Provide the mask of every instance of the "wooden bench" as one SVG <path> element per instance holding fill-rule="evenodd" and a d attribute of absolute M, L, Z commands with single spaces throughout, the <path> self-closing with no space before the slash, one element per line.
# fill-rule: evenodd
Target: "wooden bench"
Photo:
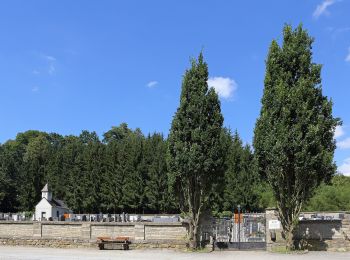
<path fill-rule="evenodd" d="M 130 242 L 129 237 L 114 237 L 116 238 L 108 237 L 97 237 L 97 240 L 98 246 L 100 250 L 104 250 L 106 244 L 110 244 L 117 245 L 120 249 L 127 250 L 129 249 L 129 246 Z"/>

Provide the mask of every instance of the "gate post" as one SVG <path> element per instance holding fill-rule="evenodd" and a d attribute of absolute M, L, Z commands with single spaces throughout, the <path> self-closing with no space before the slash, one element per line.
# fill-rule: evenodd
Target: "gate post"
<path fill-rule="evenodd" d="M 241 222 L 240 218 L 240 214 L 241 208 L 239 204 L 238 207 L 238 250 L 240 250 L 241 235 L 240 228 L 240 220 Z"/>
<path fill-rule="evenodd" d="M 274 247 L 281 245 L 283 241 L 282 234 L 281 235 L 282 230 L 278 216 L 277 209 L 275 208 L 267 208 L 266 211 L 266 246 L 269 251 Z M 272 236 L 274 236 L 273 238 L 272 240 Z"/>

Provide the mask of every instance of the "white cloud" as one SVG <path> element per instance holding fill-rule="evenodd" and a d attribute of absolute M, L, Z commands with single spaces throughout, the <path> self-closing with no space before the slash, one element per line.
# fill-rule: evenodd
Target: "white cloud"
<path fill-rule="evenodd" d="M 147 83 L 147 87 L 152 88 L 156 86 L 157 84 L 158 86 L 158 81 L 151 81 Z"/>
<path fill-rule="evenodd" d="M 228 77 L 211 77 L 213 78 L 209 78 L 207 82 L 209 87 L 213 87 L 219 96 L 223 98 L 228 99 L 232 97 L 237 88 L 238 87 L 236 82 L 232 79 Z"/>
<path fill-rule="evenodd" d="M 40 71 L 36 70 L 34 70 L 33 69 L 32 74 L 36 75 L 40 74 Z"/>
<path fill-rule="evenodd" d="M 348 49 L 348 53 L 345 59 L 346 62 L 350 62 L 350 46 Z"/>
<path fill-rule="evenodd" d="M 324 14 L 327 15 L 329 15 L 330 14 L 328 10 L 327 10 L 329 6 L 333 5 L 336 1 L 337 0 L 324 0 L 321 4 L 317 5 L 317 6 L 314 12 L 313 13 L 313 17 L 317 19 L 319 17 Z"/>
<path fill-rule="evenodd" d="M 350 147 L 350 137 L 347 138 L 341 141 L 337 142 L 337 147 L 341 149 L 349 149 Z"/>
<path fill-rule="evenodd" d="M 46 60 L 48 64 L 48 68 L 47 69 L 48 74 L 53 75 L 55 73 L 56 69 L 55 64 L 57 60 L 55 57 L 48 55 L 41 54 L 42 58 Z"/>
<path fill-rule="evenodd" d="M 344 127 L 340 125 L 335 128 L 334 137 L 336 139 L 344 135 L 345 134 Z"/>
<path fill-rule="evenodd" d="M 350 157 L 348 158 L 346 158 L 343 163 L 339 168 L 338 166 L 338 171 L 341 173 L 346 176 L 350 176 Z"/>
<path fill-rule="evenodd" d="M 47 60 L 51 62 L 56 61 L 56 58 L 52 56 L 48 55 L 43 55 L 43 57 Z"/>
<path fill-rule="evenodd" d="M 55 66 L 51 63 L 52 64 L 49 64 L 48 72 L 50 75 L 54 74 L 56 69 L 55 70 Z"/>

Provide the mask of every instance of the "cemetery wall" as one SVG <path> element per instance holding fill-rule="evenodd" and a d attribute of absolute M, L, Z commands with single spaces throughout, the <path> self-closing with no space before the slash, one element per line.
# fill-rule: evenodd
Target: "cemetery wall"
<path fill-rule="evenodd" d="M 109 237 L 124 236 L 129 237 L 132 242 L 132 247 L 162 247 L 166 248 L 170 247 L 181 248 L 186 246 L 186 236 L 188 232 L 188 224 L 179 222 L 177 223 L 131 222 L 121 223 L 95 222 L 30 222 L 24 221 L 20 222 L 8 221 L 2 221 L 0 224 L 0 244 L 17 245 L 28 245 L 58 247 L 92 247 L 96 246 L 96 240 L 98 236 Z"/>
<path fill-rule="evenodd" d="M 296 248 L 319 251 L 350 251 L 350 214 L 346 213 L 341 219 L 315 220 L 300 220 L 297 228 L 295 232 Z M 273 209 L 268 209 L 266 212 L 266 233 L 267 249 L 272 251 L 274 247 L 281 247 L 285 245 L 285 241 L 282 232 L 282 228 L 278 220 L 277 210 Z"/>

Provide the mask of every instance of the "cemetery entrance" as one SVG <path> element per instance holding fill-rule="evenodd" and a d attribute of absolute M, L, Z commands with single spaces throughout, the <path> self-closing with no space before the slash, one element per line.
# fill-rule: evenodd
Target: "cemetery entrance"
<path fill-rule="evenodd" d="M 234 214 L 234 217 L 231 219 L 217 219 L 214 226 L 215 247 L 219 249 L 226 249 L 247 250 L 251 249 L 255 250 L 259 249 L 266 250 L 266 219 L 264 213 L 242 213 L 240 214 Z"/>

